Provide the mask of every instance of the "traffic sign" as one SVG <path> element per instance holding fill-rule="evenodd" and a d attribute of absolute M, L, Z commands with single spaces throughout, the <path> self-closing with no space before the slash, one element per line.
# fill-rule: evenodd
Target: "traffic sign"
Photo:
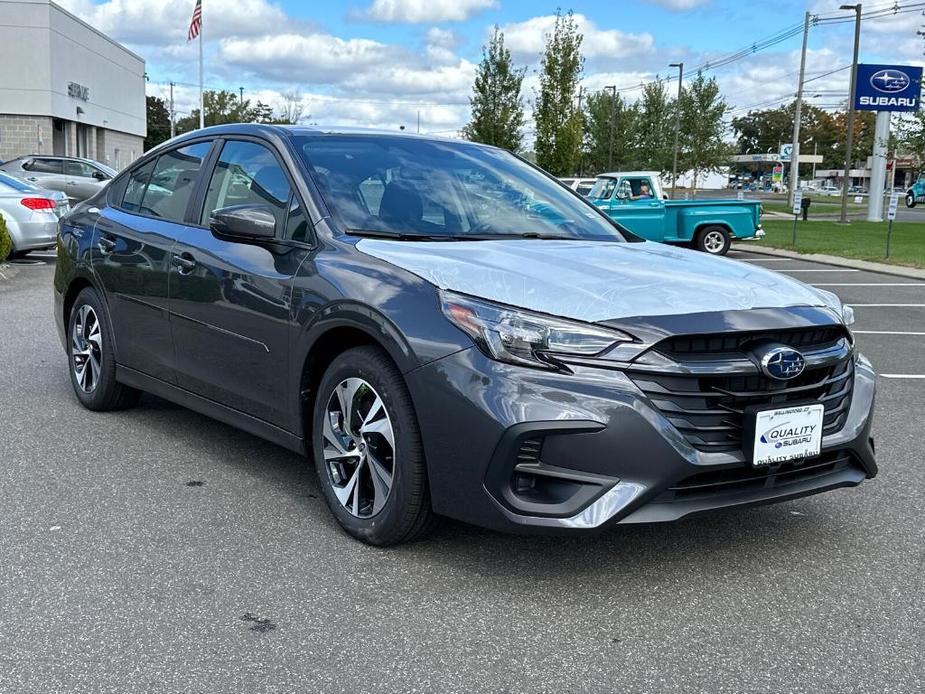
<path fill-rule="evenodd" d="M 793 197 L 793 202 L 792 213 L 795 215 L 799 215 L 801 212 L 803 193 L 803 189 L 795 189 Z"/>
<path fill-rule="evenodd" d="M 899 193 L 894 191 L 891 195 L 889 203 L 888 212 L 888 220 L 892 221 L 896 219 L 897 209 L 898 207 Z"/>

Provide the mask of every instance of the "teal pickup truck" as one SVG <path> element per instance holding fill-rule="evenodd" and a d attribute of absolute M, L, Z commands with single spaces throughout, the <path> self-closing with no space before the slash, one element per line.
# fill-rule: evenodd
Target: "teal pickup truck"
<path fill-rule="evenodd" d="M 921 173 L 918 178 L 918 180 L 905 192 L 905 203 L 908 208 L 914 208 L 918 202 L 925 202 L 925 173 Z"/>
<path fill-rule="evenodd" d="M 754 239 L 765 236 L 760 223 L 761 202 L 748 200 L 668 200 L 661 187 L 658 172 L 624 172 L 600 174 L 588 195 L 589 200 L 630 231 L 648 240 L 678 244 L 687 244 L 707 253 L 715 255 L 726 255 L 733 239 Z"/>

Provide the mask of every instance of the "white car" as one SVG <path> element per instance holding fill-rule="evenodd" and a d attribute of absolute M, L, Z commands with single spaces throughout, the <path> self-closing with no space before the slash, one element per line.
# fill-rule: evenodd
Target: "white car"
<path fill-rule="evenodd" d="M 594 178 L 560 178 L 559 180 L 568 187 L 575 191 L 581 196 L 586 197 L 595 183 L 596 179 Z"/>
<path fill-rule="evenodd" d="M 831 196 L 840 196 L 842 193 L 842 188 L 832 185 L 827 185 L 822 187 L 819 191 L 822 195 Z"/>

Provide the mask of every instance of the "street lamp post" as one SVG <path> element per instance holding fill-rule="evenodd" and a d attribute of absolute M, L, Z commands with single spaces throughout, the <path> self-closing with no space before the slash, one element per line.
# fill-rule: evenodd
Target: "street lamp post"
<path fill-rule="evenodd" d="M 603 89 L 612 91 L 612 95 L 610 113 L 609 153 L 608 156 L 608 171 L 613 171 L 612 154 L 613 156 L 614 127 L 616 96 L 616 85 L 608 85 Z"/>
<path fill-rule="evenodd" d="M 860 3 L 855 5 L 840 5 L 841 10 L 853 10 L 856 16 L 855 21 L 854 48 L 851 74 L 847 118 L 846 151 L 844 175 L 842 189 L 842 197 L 841 212 L 839 221 L 842 225 L 849 223 L 847 216 L 847 204 L 850 175 L 851 160 L 853 151 L 853 133 L 855 114 L 854 104 L 856 89 L 856 76 L 859 54 L 859 49 L 861 22 L 861 12 L 862 6 Z"/>
<path fill-rule="evenodd" d="M 678 158 L 680 119 L 681 104 L 683 77 L 683 62 L 670 64 L 669 67 L 677 67 L 679 71 L 678 82 L 678 94 L 675 106 L 675 131 L 674 136 L 673 159 L 671 197 L 675 198 L 675 193 L 677 176 Z"/>

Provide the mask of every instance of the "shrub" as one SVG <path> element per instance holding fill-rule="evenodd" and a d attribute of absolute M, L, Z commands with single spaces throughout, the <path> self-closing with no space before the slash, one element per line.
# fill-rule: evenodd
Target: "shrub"
<path fill-rule="evenodd" d="M 12 251 L 12 241 L 6 225 L 5 219 L 0 214 L 0 262 L 5 261 Z"/>

